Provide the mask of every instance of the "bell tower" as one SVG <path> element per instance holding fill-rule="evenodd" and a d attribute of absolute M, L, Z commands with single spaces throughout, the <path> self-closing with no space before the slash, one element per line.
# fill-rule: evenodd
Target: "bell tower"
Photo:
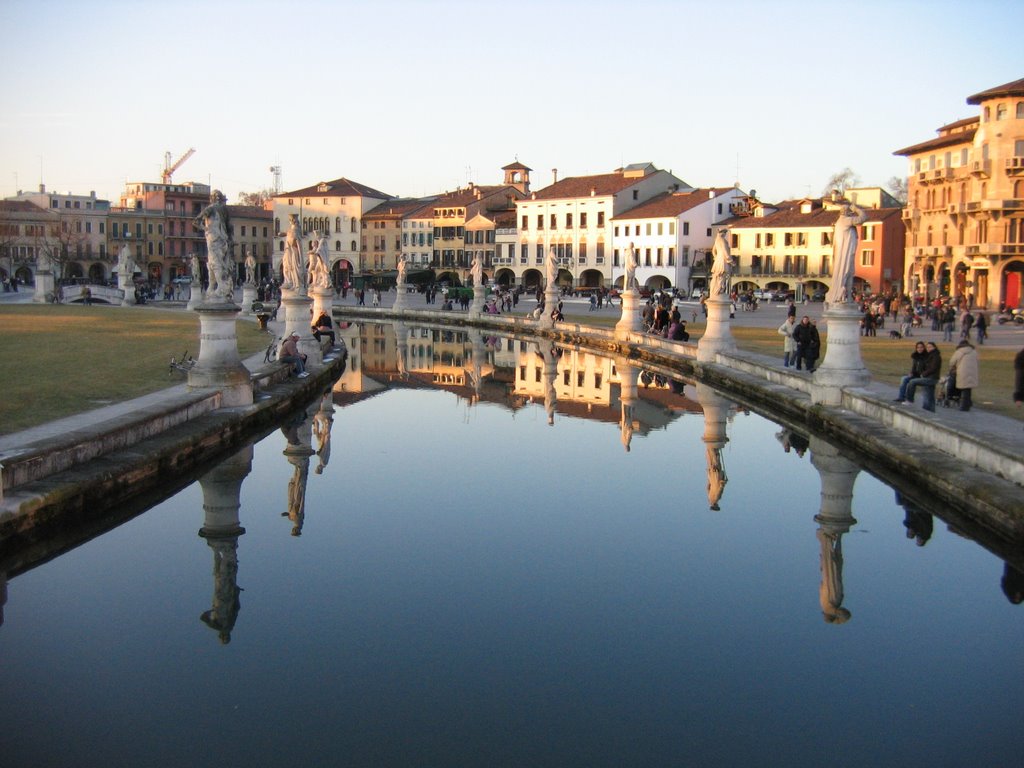
<path fill-rule="evenodd" d="M 531 169 L 518 161 L 518 159 L 513 163 L 501 168 L 505 173 L 503 185 L 512 186 L 519 190 L 524 196 L 528 196 L 530 185 L 529 176 Z"/>

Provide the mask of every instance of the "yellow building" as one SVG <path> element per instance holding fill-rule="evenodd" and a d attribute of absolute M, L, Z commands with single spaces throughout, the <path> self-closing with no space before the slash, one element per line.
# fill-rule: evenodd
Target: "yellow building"
<path fill-rule="evenodd" d="M 908 204 L 903 215 L 907 223 L 906 251 L 908 292 L 929 298 L 939 296 L 962 297 L 976 307 L 1022 306 L 1024 263 L 1024 78 L 971 95 L 966 102 L 979 108 L 979 115 L 941 126 L 935 138 L 898 150 L 893 154 L 908 157 Z"/>

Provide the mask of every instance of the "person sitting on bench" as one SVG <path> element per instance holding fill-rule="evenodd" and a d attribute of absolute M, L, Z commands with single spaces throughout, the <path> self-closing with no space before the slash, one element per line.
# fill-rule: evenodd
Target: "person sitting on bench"
<path fill-rule="evenodd" d="M 306 355 L 301 354 L 297 349 L 298 334 L 293 333 L 282 342 L 278 358 L 280 362 L 291 364 L 294 372 L 300 379 L 309 375 L 305 370 Z"/>
<path fill-rule="evenodd" d="M 312 334 L 319 343 L 322 336 L 328 337 L 332 347 L 336 346 L 336 339 L 331 318 L 324 310 L 316 319 L 312 325 Z"/>

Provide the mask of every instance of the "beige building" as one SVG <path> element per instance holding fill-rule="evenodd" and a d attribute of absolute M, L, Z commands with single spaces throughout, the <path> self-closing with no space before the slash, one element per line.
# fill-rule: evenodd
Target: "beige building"
<path fill-rule="evenodd" d="M 233 247 L 233 257 L 236 264 L 236 276 L 239 281 L 244 281 L 245 277 L 244 265 L 246 254 L 252 254 L 256 261 L 256 281 L 271 277 L 273 248 L 272 211 L 256 206 L 227 205 L 231 240 Z"/>
<path fill-rule="evenodd" d="M 15 277 L 21 286 L 34 285 L 36 273 L 41 268 L 48 268 L 47 257 L 56 243 L 60 230 L 60 220 L 57 213 L 24 200 L 2 200 L 0 204 L 0 275 L 5 281 Z"/>
<path fill-rule="evenodd" d="M 895 151 L 908 159 L 908 204 L 904 214 L 906 222 L 907 293 L 927 297 L 963 297 L 977 307 L 994 308 L 1004 303 L 1016 307 L 1024 303 L 1022 280 L 1024 273 L 1024 78 L 971 95 L 966 103 L 978 107 L 979 114 L 939 127 L 937 137 Z"/>

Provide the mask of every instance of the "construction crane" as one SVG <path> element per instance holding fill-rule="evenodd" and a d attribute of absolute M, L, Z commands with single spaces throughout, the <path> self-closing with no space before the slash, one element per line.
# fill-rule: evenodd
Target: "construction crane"
<path fill-rule="evenodd" d="M 165 162 L 164 169 L 162 173 L 162 180 L 165 185 L 171 183 L 173 173 L 197 151 L 193 148 L 189 148 L 177 161 L 172 164 L 171 161 L 172 156 L 170 152 L 165 152 Z"/>

